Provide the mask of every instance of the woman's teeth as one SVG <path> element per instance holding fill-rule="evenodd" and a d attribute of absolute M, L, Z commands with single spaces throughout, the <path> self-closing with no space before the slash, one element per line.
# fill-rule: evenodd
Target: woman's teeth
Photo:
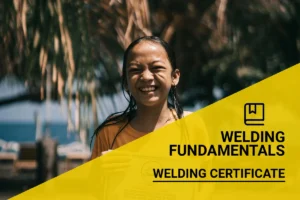
<path fill-rule="evenodd" d="M 143 87 L 145 88 L 140 88 L 141 91 L 145 92 L 154 91 L 155 89 L 155 87 Z"/>

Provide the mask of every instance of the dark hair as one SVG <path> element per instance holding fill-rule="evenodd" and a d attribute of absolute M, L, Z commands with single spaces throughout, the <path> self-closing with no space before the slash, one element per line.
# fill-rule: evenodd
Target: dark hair
<path fill-rule="evenodd" d="M 147 41 L 157 43 L 161 45 L 165 50 L 168 56 L 168 58 L 173 70 L 177 69 L 174 51 L 171 48 L 168 43 L 164 41 L 158 37 L 154 36 L 144 36 L 132 42 L 128 47 L 124 53 L 123 61 L 122 74 L 122 90 L 125 97 L 129 103 L 128 107 L 122 112 L 117 112 L 112 114 L 108 116 L 104 122 L 100 124 L 94 132 L 91 141 L 91 145 L 93 139 L 104 126 L 115 124 L 122 121 L 127 120 L 126 124 L 122 127 L 116 135 L 110 147 L 112 148 L 116 138 L 121 131 L 127 126 L 134 117 L 136 112 L 136 102 L 132 95 L 127 91 L 126 91 L 129 97 L 129 100 L 126 96 L 124 92 L 125 86 L 127 84 L 126 67 L 128 56 L 133 47 L 143 41 Z M 178 97 L 175 86 L 172 86 L 168 95 L 169 99 L 168 103 L 168 107 L 175 109 L 176 112 L 179 119 L 183 117 L 183 110 L 179 102 Z"/>

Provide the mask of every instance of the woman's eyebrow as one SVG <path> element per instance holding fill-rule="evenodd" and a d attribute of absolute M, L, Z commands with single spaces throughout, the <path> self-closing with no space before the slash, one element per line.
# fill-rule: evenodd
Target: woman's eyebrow
<path fill-rule="evenodd" d="M 140 63 L 136 61 L 132 61 L 128 64 L 129 66 L 134 65 L 140 65 Z"/>
<path fill-rule="evenodd" d="M 153 64 L 157 62 L 163 63 L 165 63 L 161 60 L 156 60 L 151 63 Z"/>

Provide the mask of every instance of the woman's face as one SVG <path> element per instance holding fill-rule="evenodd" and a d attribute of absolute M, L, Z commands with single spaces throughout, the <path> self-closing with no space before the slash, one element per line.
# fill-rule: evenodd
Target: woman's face
<path fill-rule="evenodd" d="M 168 57 L 167 53 L 163 47 L 159 44 L 149 41 L 144 41 L 133 47 L 128 56 L 127 63 L 127 71 L 126 69 L 127 77 L 127 88 L 130 92 L 136 101 L 137 105 L 152 106 L 160 105 L 166 102 L 168 97 L 168 94 L 172 85 L 177 85 L 179 78 L 180 74 L 178 70 L 173 71 L 170 63 Z"/>

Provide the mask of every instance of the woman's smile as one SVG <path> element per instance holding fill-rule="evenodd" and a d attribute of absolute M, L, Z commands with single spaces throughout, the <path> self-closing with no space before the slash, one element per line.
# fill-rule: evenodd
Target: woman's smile
<path fill-rule="evenodd" d="M 141 92 L 148 93 L 156 91 L 158 88 L 157 86 L 146 86 L 142 87 L 139 87 L 139 89 Z"/>

